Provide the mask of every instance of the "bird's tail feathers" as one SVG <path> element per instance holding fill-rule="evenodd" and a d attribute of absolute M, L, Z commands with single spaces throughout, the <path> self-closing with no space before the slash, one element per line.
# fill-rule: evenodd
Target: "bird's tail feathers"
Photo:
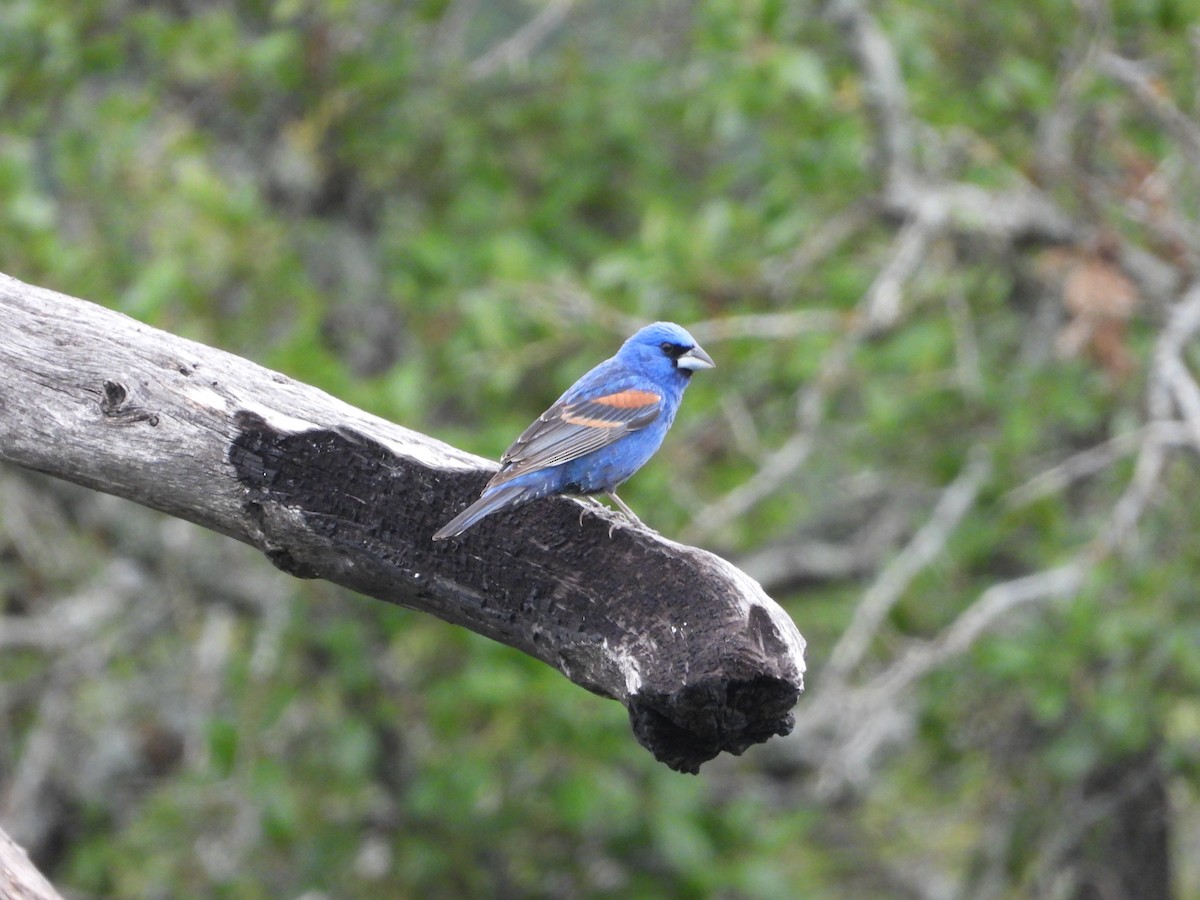
<path fill-rule="evenodd" d="M 431 540 L 438 541 L 460 535 L 484 518 L 498 511 L 512 507 L 535 498 L 526 486 L 518 484 L 507 484 L 496 488 L 482 496 L 434 534 Z"/>

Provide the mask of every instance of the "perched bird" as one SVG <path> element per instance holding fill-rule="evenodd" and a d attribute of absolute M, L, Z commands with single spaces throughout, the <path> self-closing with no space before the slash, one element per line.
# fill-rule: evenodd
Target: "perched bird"
<path fill-rule="evenodd" d="M 659 322 L 642 328 L 625 342 L 615 356 L 601 363 L 582 377 L 516 439 L 501 458 L 501 468 L 485 487 L 480 498 L 433 535 L 433 541 L 458 536 L 487 516 L 546 496 L 564 494 L 582 495 L 607 494 L 636 525 L 641 522 L 614 491 L 631 476 L 657 451 L 672 423 L 693 371 L 715 367 L 715 363 L 685 329 L 673 323 Z"/>

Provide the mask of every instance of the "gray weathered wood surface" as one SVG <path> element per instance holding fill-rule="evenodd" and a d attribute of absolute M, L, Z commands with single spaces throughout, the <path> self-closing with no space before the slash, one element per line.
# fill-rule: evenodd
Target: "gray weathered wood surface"
<path fill-rule="evenodd" d="M 4 900 L 61 900 L 61 896 L 30 861 L 24 850 L 14 842 L 4 831 L 0 828 L 0 897 Z"/>
<path fill-rule="evenodd" d="M 579 685 L 626 704 L 638 740 L 671 767 L 690 772 L 723 750 L 735 753 L 792 727 L 791 709 L 803 687 L 804 641 L 791 620 L 748 576 L 712 554 L 619 523 L 609 537 L 612 516 L 570 499 L 545 500 L 489 518 L 458 540 L 433 543 L 430 535 L 475 496 L 496 465 L 359 410 L 309 386 L 231 354 L 165 333 L 108 309 L 0 275 L 0 459 L 120 496 L 215 530 L 261 549 L 280 568 L 299 577 L 321 577 L 382 600 L 427 612 L 522 650 L 554 666 Z"/>

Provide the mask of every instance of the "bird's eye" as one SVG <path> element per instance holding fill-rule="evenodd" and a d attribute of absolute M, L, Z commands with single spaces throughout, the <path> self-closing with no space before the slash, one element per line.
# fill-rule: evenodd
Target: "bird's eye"
<path fill-rule="evenodd" d="M 669 342 L 664 342 L 660 344 L 660 349 L 665 353 L 669 355 L 671 354 L 673 349 L 673 345 Z"/>

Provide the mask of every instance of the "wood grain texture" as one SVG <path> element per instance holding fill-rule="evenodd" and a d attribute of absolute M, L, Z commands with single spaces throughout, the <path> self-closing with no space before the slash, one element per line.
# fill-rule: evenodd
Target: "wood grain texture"
<path fill-rule="evenodd" d="M 4 900 L 61 900 L 61 896 L 32 863 L 23 849 L 14 842 L 4 831 L 0 828 L 0 897 Z"/>
<path fill-rule="evenodd" d="M 544 500 L 485 520 L 458 540 L 434 543 L 431 534 L 476 497 L 496 465 L 363 412 L 313 388 L 231 354 L 162 332 L 108 309 L 0 276 L 0 458 L 167 512 L 258 547 L 277 567 L 296 576 L 326 579 L 379 599 L 426 612 L 508 644 L 552 665 L 577 684 L 627 706 L 636 737 L 660 760 L 680 771 L 693 771 L 721 751 L 736 752 L 792 728 L 791 710 L 803 688 L 804 641 L 791 620 L 750 578 L 711 553 L 674 543 L 572 499 Z"/>

